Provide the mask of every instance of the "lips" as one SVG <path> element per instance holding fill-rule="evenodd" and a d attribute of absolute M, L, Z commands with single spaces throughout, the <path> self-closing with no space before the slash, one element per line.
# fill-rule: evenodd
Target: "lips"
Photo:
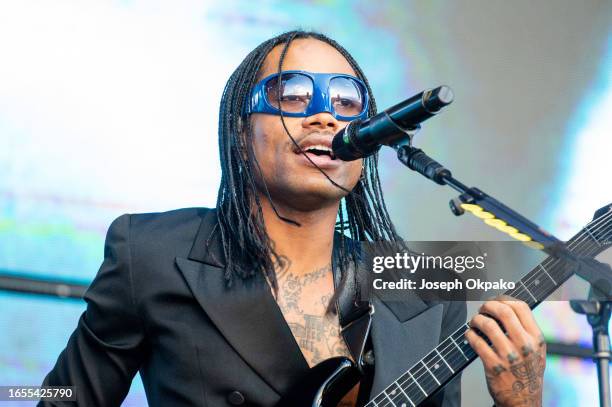
<path fill-rule="evenodd" d="M 295 147 L 294 152 L 301 155 L 301 150 L 309 154 L 317 156 L 327 156 L 332 159 L 336 159 L 332 149 L 332 142 L 334 135 L 333 133 L 312 133 L 298 141 L 299 148 Z"/>
<path fill-rule="evenodd" d="M 306 153 L 313 154 L 317 156 L 321 156 L 325 155 L 330 157 L 333 160 L 337 159 L 336 158 L 331 147 L 320 144 L 316 144 L 316 145 L 309 146 L 303 149 Z"/>
<path fill-rule="evenodd" d="M 332 133 L 313 133 L 305 137 L 298 142 L 299 148 L 295 147 L 293 151 L 302 158 L 305 164 L 312 166 L 313 162 L 319 167 L 331 168 L 339 166 L 342 162 L 341 160 L 337 160 L 331 147 L 334 134 Z M 303 154 L 300 150 L 301 149 L 306 154 Z"/>

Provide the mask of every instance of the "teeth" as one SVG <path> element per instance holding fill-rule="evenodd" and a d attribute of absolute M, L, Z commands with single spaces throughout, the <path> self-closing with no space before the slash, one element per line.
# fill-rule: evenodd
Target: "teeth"
<path fill-rule="evenodd" d="M 333 151 L 329 147 L 321 145 L 311 145 L 306 148 L 306 151 L 315 150 L 326 151 L 330 152 Z"/>
<path fill-rule="evenodd" d="M 319 156 L 323 154 L 328 154 L 331 159 L 334 160 L 336 159 L 332 149 L 330 147 L 322 145 L 311 145 L 305 148 L 304 147 L 304 151 L 309 152 L 311 152 L 316 155 Z"/>

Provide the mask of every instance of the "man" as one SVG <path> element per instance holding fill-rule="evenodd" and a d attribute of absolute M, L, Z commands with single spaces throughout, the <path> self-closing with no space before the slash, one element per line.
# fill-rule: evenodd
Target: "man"
<path fill-rule="evenodd" d="M 386 212 L 378 181 L 376 156 L 347 163 L 334 158 L 330 148 L 331 138 L 352 119 L 372 116 L 377 111 L 368 82 L 352 57 L 335 42 L 320 34 L 293 31 L 266 41 L 249 54 L 229 79 L 221 101 L 219 135 L 222 177 L 216 209 L 192 208 L 157 214 L 125 215 L 115 220 L 108 231 L 104 263 L 85 296 L 88 307 L 44 385 L 75 385 L 80 406 L 115 406 L 121 403 L 136 372 L 140 370 L 150 406 L 241 405 L 272 406 L 318 362 L 336 356 L 359 357 L 341 334 L 341 292 L 354 297 L 356 273 L 349 272 L 359 256 L 354 241 L 399 240 Z M 498 406 L 540 405 L 544 351 L 539 331 L 526 305 L 512 300 L 489 301 L 471 323 L 492 341 L 493 348 L 471 331 L 467 338 L 484 361 L 490 391 Z M 386 303 L 376 299 L 370 335 L 373 350 L 374 380 L 362 388 L 362 397 L 377 394 L 465 320 L 465 304 L 448 302 L 431 305 L 415 297 L 404 303 Z M 455 380 L 430 400 L 433 405 L 459 406 L 459 380 Z M 513 373 L 517 364 L 538 370 L 527 386 Z M 355 405 L 358 385 L 344 399 L 341 405 Z M 506 337 L 495 319 L 506 328 Z"/>

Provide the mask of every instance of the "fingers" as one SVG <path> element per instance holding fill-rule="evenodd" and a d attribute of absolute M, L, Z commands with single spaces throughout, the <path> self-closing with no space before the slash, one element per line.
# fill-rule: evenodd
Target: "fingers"
<path fill-rule="evenodd" d="M 503 296 L 499 298 L 499 301 L 513 309 L 515 314 L 524 328 L 532 337 L 537 338 L 541 337 L 541 332 L 535 320 L 532 312 L 528 305 L 525 302 L 517 300 L 515 298 L 508 296 Z"/>
<path fill-rule="evenodd" d="M 526 329 L 518 316 L 514 307 L 502 301 L 488 301 L 480 307 L 480 312 L 488 315 L 500 321 L 507 333 L 512 343 L 523 353 L 528 353 L 529 349 L 533 350 L 535 340 Z M 513 306 L 520 307 L 519 303 Z"/>
<path fill-rule="evenodd" d="M 524 302 L 508 296 L 503 296 L 484 303 L 479 310 L 480 314 L 476 315 L 470 322 L 470 326 L 479 330 L 490 341 L 491 346 L 483 339 L 484 344 L 502 360 L 511 364 L 523 357 L 526 357 L 540 348 L 544 347 L 544 339 L 528 305 Z M 481 342 L 474 339 L 475 343 Z"/>
<path fill-rule="evenodd" d="M 493 370 L 495 366 L 499 366 L 503 365 L 502 360 L 499 355 L 495 352 L 483 338 L 476 334 L 474 330 L 470 329 L 466 331 L 465 336 L 468 342 L 481 359 L 486 370 Z"/>
<path fill-rule="evenodd" d="M 470 327 L 477 329 L 489 339 L 493 347 L 500 358 L 505 360 L 512 361 L 516 360 L 517 356 L 517 350 L 510 340 L 506 336 L 499 325 L 494 319 L 482 314 L 477 314 L 470 322 Z"/>

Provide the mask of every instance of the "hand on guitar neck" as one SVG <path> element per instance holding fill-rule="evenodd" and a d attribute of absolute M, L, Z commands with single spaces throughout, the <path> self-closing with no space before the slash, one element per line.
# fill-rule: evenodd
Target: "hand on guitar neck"
<path fill-rule="evenodd" d="M 472 318 L 469 324 L 471 329 L 466 332 L 466 339 L 483 362 L 488 389 L 495 402 L 497 407 L 533 406 L 538 407 L 542 405 L 543 376 L 545 365 L 546 346 L 541 332 L 536 323 L 530 308 L 526 303 L 507 296 L 503 296 L 484 303 L 481 307 L 478 314 Z"/>

